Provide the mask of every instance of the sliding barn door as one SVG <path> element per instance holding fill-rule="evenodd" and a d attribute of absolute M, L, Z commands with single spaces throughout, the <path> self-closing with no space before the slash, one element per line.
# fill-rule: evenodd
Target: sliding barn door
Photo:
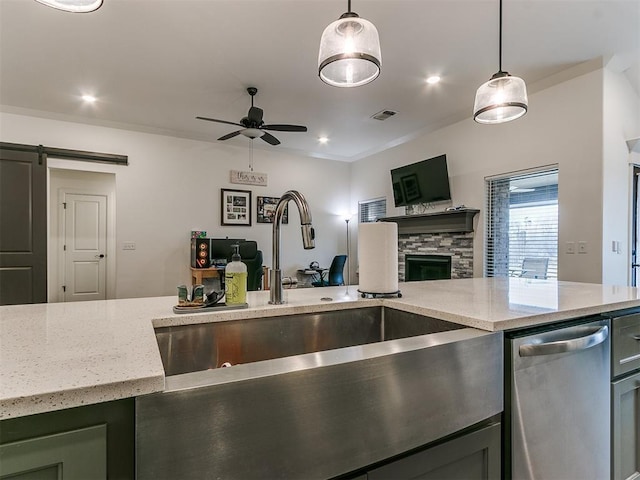
<path fill-rule="evenodd" d="M 33 152 L 0 148 L 0 305 L 35 303 L 43 303 L 47 301 L 47 210 L 46 187 L 46 156 Z"/>

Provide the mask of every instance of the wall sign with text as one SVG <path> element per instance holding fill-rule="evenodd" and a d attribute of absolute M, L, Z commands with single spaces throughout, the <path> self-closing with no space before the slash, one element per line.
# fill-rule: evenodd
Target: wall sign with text
<path fill-rule="evenodd" d="M 266 173 L 253 172 L 230 170 L 230 183 L 235 184 L 255 185 L 262 186 L 267 186 L 268 176 Z"/>

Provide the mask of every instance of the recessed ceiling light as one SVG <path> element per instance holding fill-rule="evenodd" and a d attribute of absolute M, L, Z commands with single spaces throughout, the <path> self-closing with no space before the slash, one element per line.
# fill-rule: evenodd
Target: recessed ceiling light
<path fill-rule="evenodd" d="M 328 137 L 324 136 L 319 136 L 318 139 L 319 143 L 324 144 L 328 143 L 329 140 Z"/>
<path fill-rule="evenodd" d="M 436 75 L 435 75 L 427 78 L 426 81 L 428 84 L 434 84 L 438 83 L 441 79 L 441 77 Z"/>
<path fill-rule="evenodd" d="M 97 98 L 91 95 L 82 95 L 82 100 L 88 103 L 92 103 L 96 102 Z"/>

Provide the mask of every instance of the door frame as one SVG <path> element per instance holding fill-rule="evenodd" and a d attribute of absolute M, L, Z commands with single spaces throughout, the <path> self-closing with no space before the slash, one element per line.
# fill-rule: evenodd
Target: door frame
<path fill-rule="evenodd" d="M 640 253 L 637 249 L 639 222 L 640 221 L 638 205 L 639 196 L 638 181 L 640 181 L 640 166 L 636 164 L 631 164 L 631 209 L 630 230 L 629 267 L 629 280 L 628 285 L 637 287 L 640 282 L 640 268 L 637 269 L 632 266 L 640 263 Z"/>
<path fill-rule="evenodd" d="M 65 168 L 65 161 L 51 161 L 48 169 L 49 207 L 48 224 L 49 252 L 49 302 L 63 302 L 62 286 L 64 285 L 64 253 L 63 248 L 64 236 L 64 217 L 63 208 L 60 199 L 60 192 L 76 194 L 103 195 L 107 197 L 107 215 L 106 276 L 106 299 L 116 298 L 116 179 L 115 173 L 106 171 L 81 170 L 70 168 Z"/>

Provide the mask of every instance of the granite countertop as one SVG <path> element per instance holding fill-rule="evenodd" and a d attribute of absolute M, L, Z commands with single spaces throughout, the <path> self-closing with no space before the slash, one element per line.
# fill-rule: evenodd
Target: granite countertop
<path fill-rule="evenodd" d="M 160 391 L 164 389 L 164 373 L 154 334 L 154 327 L 243 319 L 380 305 L 425 315 L 488 331 L 514 329 L 631 307 L 640 306 L 640 290 L 626 287 L 514 278 L 476 278 L 399 284 L 403 298 L 362 299 L 355 286 L 284 290 L 284 305 L 268 305 L 269 292 L 248 292 L 248 309 L 176 315 L 171 311 L 177 297 L 166 297 L 10 306 L 0 307 L 0 419 L 10 418 L 130 397 Z"/>

